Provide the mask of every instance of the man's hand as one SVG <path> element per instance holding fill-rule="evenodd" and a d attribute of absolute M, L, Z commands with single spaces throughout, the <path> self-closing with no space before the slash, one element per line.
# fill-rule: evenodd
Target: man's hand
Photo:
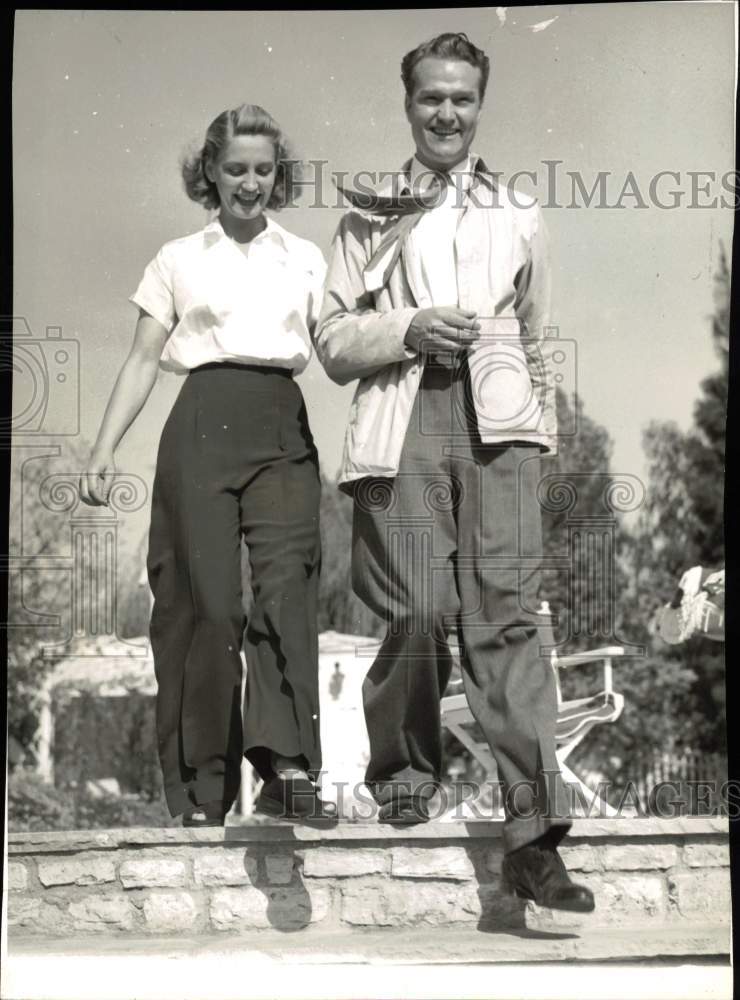
<path fill-rule="evenodd" d="M 420 309 L 415 315 L 406 333 L 405 342 L 408 347 L 418 352 L 440 349 L 457 351 L 474 343 L 479 337 L 480 327 L 477 321 L 476 313 L 453 306 Z"/>

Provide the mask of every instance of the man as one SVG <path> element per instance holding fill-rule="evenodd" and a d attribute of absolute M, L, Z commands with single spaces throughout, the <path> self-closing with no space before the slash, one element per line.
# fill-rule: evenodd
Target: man
<path fill-rule="evenodd" d="M 517 208 L 471 149 L 487 84 L 490 60 L 462 34 L 443 34 L 407 54 L 402 63 L 406 113 L 417 152 L 384 198 L 347 194 L 359 209 L 345 215 L 336 233 L 316 339 L 317 352 L 329 376 L 341 384 L 360 378 L 351 411 L 339 484 L 354 496 L 353 585 L 359 597 L 388 623 L 388 634 L 362 687 L 371 754 L 365 779 L 380 807 L 381 821 L 422 822 L 441 771 L 440 699 L 452 668 L 447 636 L 454 629 L 460 641 L 466 695 L 494 754 L 505 793 L 504 878 L 519 895 L 552 907 L 589 912 L 595 906 L 590 891 L 571 882 L 555 847 L 570 826 L 555 750 L 556 693 L 551 667 L 541 655 L 536 613 L 541 557 L 540 511 L 537 499 L 540 452 L 555 447 L 554 385 L 549 358 L 541 348 L 550 294 L 545 230 L 536 203 Z"/>

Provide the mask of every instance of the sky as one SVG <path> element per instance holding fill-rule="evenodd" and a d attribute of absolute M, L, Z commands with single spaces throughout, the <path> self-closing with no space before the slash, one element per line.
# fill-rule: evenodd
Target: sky
<path fill-rule="evenodd" d="M 15 315 L 25 317 L 36 341 L 53 325 L 80 345 L 80 434 L 93 442 L 116 375 L 131 345 L 137 311 L 128 301 L 146 265 L 165 241 L 201 229 L 207 217 L 182 191 L 178 162 L 185 151 L 201 143 L 208 123 L 221 111 L 244 102 L 262 104 L 279 121 L 304 159 L 328 161 L 326 171 L 395 170 L 412 152 L 398 67 L 404 53 L 442 30 L 463 31 L 492 58 L 491 78 L 474 148 L 507 181 L 516 171 L 536 171 L 536 180 L 523 174 L 514 186 L 539 196 L 551 238 L 554 292 L 552 321 L 574 346 L 575 381 L 588 415 L 606 427 L 613 441 L 612 471 L 645 476 L 640 434 L 651 419 L 672 420 L 687 429 L 702 378 L 716 367 L 711 344 L 712 280 L 722 245 L 730 249 L 733 210 L 711 201 L 731 198 L 720 181 L 734 166 L 735 13 L 732 4 L 679 2 L 443 10 L 310 12 L 17 11 L 13 89 Z M 335 387 L 314 359 L 300 379 L 323 470 L 330 477 L 336 474 L 353 386 Z M 176 375 L 161 373 L 150 400 L 118 450 L 118 468 L 151 481 L 160 430 L 182 382 Z M 313 206 L 309 197 L 279 215 L 280 225 L 318 244 L 326 255 L 342 209 Z M 614 206 L 631 171 L 642 198 L 623 196 L 621 208 L 571 203 L 570 172 L 578 172 L 590 190 L 600 171 L 606 171 L 606 203 Z M 138 545 L 146 526 L 146 506 L 121 524 L 123 545 Z M 547 161 L 557 161 L 557 185 L 547 184 Z M 679 177 L 662 176 L 650 198 L 649 183 L 660 171 L 675 171 Z M 14 397 L 14 413 L 26 398 L 21 384 Z M 682 192 L 680 206 L 672 207 L 674 189 Z"/>

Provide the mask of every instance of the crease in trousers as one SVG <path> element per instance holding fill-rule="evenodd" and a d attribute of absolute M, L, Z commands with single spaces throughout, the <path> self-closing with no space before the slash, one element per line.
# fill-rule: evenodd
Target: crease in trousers
<path fill-rule="evenodd" d="M 398 795 L 416 794 L 429 799 L 439 785 L 442 767 L 440 704 L 453 664 L 446 636 L 455 628 L 460 639 L 464 687 L 473 716 L 481 727 L 496 761 L 504 798 L 504 849 L 510 852 L 547 834 L 555 845 L 570 828 L 568 800 L 555 753 L 556 687 L 548 657 L 540 654 L 543 638 L 537 613 L 542 553 L 541 513 L 537 497 L 540 469 L 540 447 L 526 442 L 501 445 L 480 443 L 467 362 L 463 356 L 451 363 L 428 358 L 405 440 L 396 478 L 367 477 L 355 485 L 352 560 L 354 590 L 387 625 L 387 635 L 363 684 L 363 702 L 370 743 L 366 782 L 379 805 Z"/>
<path fill-rule="evenodd" d="M 320 564 L 319 510 L 320 488 L 318 461 L 300 390 L 287 370 L 216 362 L 190 372 L 164 427 L 159 447 L 153 492 L 147 568 L 154 599 L 150 632 L 158 689 L 156 707 L 158 744 L 168 808 L 174 817 L 192 806 L 220 799 L 228 810 L 238 793 L 242 755 L 246 755 L 264 779 L 271 778 L 270 751 L 302 759 L 312 774 L 321 769 L 318 676 L 317 595 Z M 241 537 L 247 544 L 252 575 L 253 607 L 246 623 L 242 602 Z M 243 643 L 247 667 L 244 707 L 241 701 Z"/>

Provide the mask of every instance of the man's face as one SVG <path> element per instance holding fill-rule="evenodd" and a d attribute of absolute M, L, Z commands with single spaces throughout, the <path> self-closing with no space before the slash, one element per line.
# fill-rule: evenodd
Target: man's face
<path fill-rule="evenodd" d="M 466 157 L 475 134 L 482 107 L 480 92 L 481 73 L 478 68 L 465 61 L 432 57 L 425 57 L 415 66 L 413 93 L 406 96 L 405 109 L 415 143 L 417 156 L 422 163 L 433 169 L 450 169 Z"/>

